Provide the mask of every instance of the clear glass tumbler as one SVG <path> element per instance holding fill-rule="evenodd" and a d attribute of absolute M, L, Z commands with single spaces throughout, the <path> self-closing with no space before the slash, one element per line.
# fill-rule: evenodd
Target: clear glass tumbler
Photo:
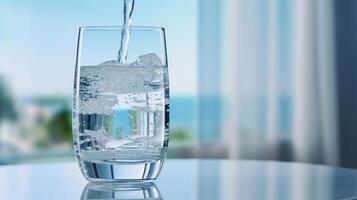
<path fill-rule="evenodd" d="M 127 58 L 125 63 L 118 61 L 118 51 L 120 47 L 123 28 L 127 31 L 127 27 L 80 27 L 79 34 L 74 86 L 73 121 L 73 138 L 76 158 L 86 179 L 98 182 L 119 182 L 153 180 L 157 178 L 167 153 L 169 129 L 169 94 L 168 71 L 165 36 L 164 29 L 159 27 L 133 27 L 129 27 L 130 37 Z"/>

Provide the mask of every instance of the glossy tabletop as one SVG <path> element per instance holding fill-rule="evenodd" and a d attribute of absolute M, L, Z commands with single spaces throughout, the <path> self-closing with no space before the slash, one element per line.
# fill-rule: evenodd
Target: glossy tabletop
<path fill-rule="evenodd" d="M 158 179 L 152 184 L 148 183 L 140 185 L 135 184 L 129 185 L 97 185 L 89 184 L 83 177 L 76 163 L 72 162 L 62 163 L 15 165 L 0 166 L 0 199 L 34 199 L 38 200 L 47 199 L 58 199 L 62 200 L 69 199 L 156 199 L 179 200 L 193 200 L 200 199 L 204 200 L 233 199 L 257 199 L 261 200 L 290 199 L 302 200 L 315 199 L 319 200 L 336 199 L 357 199 L 357 170 L 299 163 L 290 163 L 270 161 L 248 161 L 226 160 L 167 160 Z"/>

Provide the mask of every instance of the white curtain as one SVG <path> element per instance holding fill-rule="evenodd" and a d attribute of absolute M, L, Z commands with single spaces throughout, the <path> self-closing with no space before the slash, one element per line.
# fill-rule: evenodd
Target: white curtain
<path fill-rule="evenodd" d="M 227 0 L 221 2 L 221 34 L 204 31 L 207 39 L 210 34 L 220 38 L 221 46 L 212 46 L 221 50 L 221 61 L 215 69 L 220 71 L 215 80 L 220 82 L 220 94 L 223 98 L 220 120 L 220 143 L 227 147 L 227 156 L 231 158 L 264 159 L 271 159 L 330 164 L 338 165 L 338 151 L 336 111 L 336 94 L 334 73 L 333 32 L 333 0 L 272 0 L 268 1 L 260 0 Z M 210 111 L 200 110 L 200 116 L 210 115 Z M 209 23 L 207 18 L 201 17 L 199 23 Z M 207 40 L 201 42 L 208 46 L 211 41 Z M 207 60 L 203 53 L 199 60 Z M 201 81 L 199 85 L 204 85 L 206 81 Z M 204 74 L 199 73 L 201 80 Z"/>

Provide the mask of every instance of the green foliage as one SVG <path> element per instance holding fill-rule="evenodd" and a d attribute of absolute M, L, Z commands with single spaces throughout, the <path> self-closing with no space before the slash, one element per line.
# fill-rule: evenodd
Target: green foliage
<path fill-rule="evenodd" d="M 113 120 L 114 122 L 113 118 L 115 118 L 111 115 L 105 115 L 104 118 L 104 128 L 107 134 L 108 133 L 110 135 L 112 135 L 113 131 Z"/>
<path fill-rule="evenodd" d="M 172 142 L 189 142 L 193 140 L 192 134 L 188 131 L 183 129 L 176 129 L 172 130 L 170 134 L 170 138 Z"/>
<path fill-rule="evenodd" d="M 67 105 L 68 103 L 68 99 L 61 96 L 45 96 L 47 97 L 43 97 L 37 98 L 34 100 L 37 105 L 43 105 L 41 106 L 52 105 L 56 104 L 59 105 Z"/>
<path fill-rule="evenodd" d="M 45 125 L 46 131 L 48 134 L 49 140 L 55 142 L 65 142 L 63 141 L 70 143 L 72 142 L 72 138 L 71 117 L 71 111 L 67 109 L 63 109 L 57 113 L 50 119 L 49 119 Z"/>
<path fill-rule="evenodd" d="M 38 148 L 43 148 L 48 147 L 48 141 L 40 138 L 36 140 L 35 139 L 34 146 Z"/>
<path fill-rule="evenodd" d="M 3 80 L 0 75 L 0 121 L 5 119 L 9 120 L 13 120 L 12 121 L 17 119 L 17 114 L 15 110 L 14 102 L 11 96 L 8 91 L 8 89 L 5 84 Z"/>

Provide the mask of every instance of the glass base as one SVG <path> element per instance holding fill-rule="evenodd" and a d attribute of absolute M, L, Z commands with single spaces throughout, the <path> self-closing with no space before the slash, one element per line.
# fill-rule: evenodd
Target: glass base
<path fill-rule="evenodd" d="M 127 162 L 125 161 L 117 162 L 89 161 L 82 160 L 80 161 L 82 171 L 86 179 L 92 182 L 135 182 L 148 181 L 155 180 L 159 174 L 160 171 L 163 164 L 163 160 L 139 161 L 131 161 Z"/>
<path fill-rule="evenodd" d="M 152 182 L 143 182 L 145 183 L 138 182 L 133 183 L 109 183 L 111 184 L 103 183 L 88 183 L 84 190 L 83 190 L 81 199 L 85 200 L 94 199 L 98 200 L 101 199 L 105 200 L 124 199 L 143 199 L 158 200 L 162 200 L 160 192 L 156 185 Z"/>

